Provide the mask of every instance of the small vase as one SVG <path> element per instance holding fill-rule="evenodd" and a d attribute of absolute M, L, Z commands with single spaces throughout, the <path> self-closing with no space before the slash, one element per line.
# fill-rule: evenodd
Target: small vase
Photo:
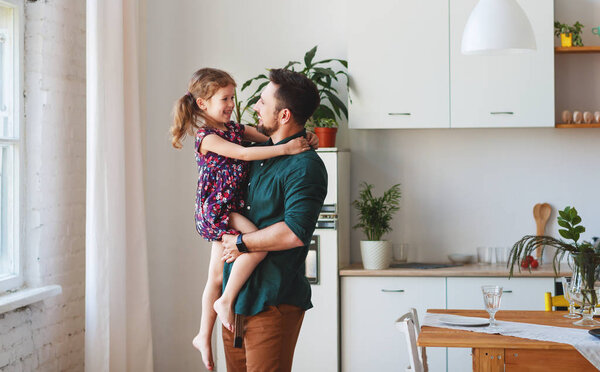
<path fill-rule="evenodd" d="M 319 139 L 319 147 L 335 147 L 335 143 L 337 128 L 314 127 L 314 130 Z"/>
<path fill-rule="evenodd" d="M 564 47 L 571 47 L 572 45 L 572 33 L 562 33 L 560 34 L 561 42 L 561 46 Z"/>
<path fill-rule="evenodd" d="M 574 269 L 572 281 L 572 290 L 571 294 L 574 301 L 581 306 L 581 311 L 582 319 L 573 323 L 574 325 L 588 327 L 596 327 L 600 326 L 600 322 L 593 319 L 593 317 L 600 293 L 600 288 L 595 287 L 594 283 L 589 283 L 589 280 L 586 280 L 579 267 L 575 266 Z"/>
<path fill-rule="evenodd" d="M 388 241 L 361 241 L 360 244 L 361 254 L 364 268 L 368 270 L 377 270 L 386 269 L 391 265 L 392 256 L 391 243 Z"/>

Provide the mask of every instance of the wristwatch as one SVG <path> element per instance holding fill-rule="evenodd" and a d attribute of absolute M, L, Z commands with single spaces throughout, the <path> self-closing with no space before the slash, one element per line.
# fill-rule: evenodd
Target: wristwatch
<path fill-rule="evenodd" d="M 237 238 L 236 244 L 237 248 L 240 253 L 247 253 L 249 252 L 248 249 L 244 243 L 242 239 L 242 235 L 244 235 L 240 233 Z"/>

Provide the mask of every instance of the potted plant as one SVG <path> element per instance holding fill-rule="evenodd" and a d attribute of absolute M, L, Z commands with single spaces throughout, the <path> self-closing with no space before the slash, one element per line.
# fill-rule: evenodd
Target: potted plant
<path fill-rule="evenodd" d="M 289 61 L 284 68 L 301 73 L 308 77 L 317 86 L 321 100 L 321 103 L 307 123 L 308 128 L 337 128 L 333 132 L 337 131 L 338 123 L 337 119 L 347 119 L 348 115 L 347 105 L 338 97 L 339 91 L 334 87 L 335 82 L 339 82 L 339 77 L 344 76 L 346 80 L 346 89 L 348 85 L 347 61 L 340 59 L 326 59 L 318 61 L 314 61 L 318 46 L 317 45 L 304 54 L 303 63 L 296 61 Z M 246 102 L 244 107 L 239 106 L 236 110 L 237 120 L 241 122 L 243 114 L 259 100 L 262 89 L 268 84 L 269 80 L 267 74 L 261 74 L 246 81 L 242 86 L 241 91 L 246 90 L 256 82 L 258 84 Z M 320 134 L 316 132 L 320 142 L 320 147 L 334 147 L 335 143 L 328 145 L 323 144 L 328 140 L 325 138 L 321 138 Z M 254 115 L 252 120 L 256 123 L 257 119 Z"/>
<path fill-rule="evenodd" d="M 572 258 L 573 281 L 575 288 L 575 295 L 583 310 L 583 319 L 573 324 L 585 326 L 598 326 L 600 322 L 593 320 L 594 308 L 598 302 L 597 289 L 594 284 L 599 279 L 600 259 L 600 248 L 586 241 L 579 242 L 580 234 L 585 232 L 585 227 L 580 224 L 582 220 L 574 207 L 567 207 L 563 210 L 559 211 L 558 224 L 563 229 L 559 229 L 559 234 L 570 242 L 548 236 L 527 235 L 514 244 L 510 253 L 508 263 L 510 267 L 509 277 L 512 277 L 516 265 L 520 271 L 522 266 L 527 267 L 523 262 L 539 247 L 543 250 L 547 245 L 556 249 L 553 261 L 553 266 L 556 276 L 560 271 L 560 262 L 568 253 Z"/>
<path fill-rule="evenodd" d="M 399 202 L 401 195 L 399 184 L 393 185 L 389 190 L 385 191 L 381 197 L 375 197 L 372 193 L 373 185 L 363 182 L 360 187 L 359 198 L 353 201 L 352 205 L 357 209 L 358 213 L 359 223 L 354 226 L 354 229 L 361 228 L 368 240 L 360 242 L 361 253 L 364 269 L 384 269 L 390 266 L 392 256 L 391 251 L 391 243 L 382 239 L 383 235 L 391 231 L 391 222 L 393 214 L 399 210 Z"/>
<path fill-rule="evenodd" d="M 319 139 L 319 143 L 320 147 L 335 147 L 335 142 L 338 125 L 337 120 L 330 118 L 321 118 L 319 119 L 315 119 L 313 125 L 313 132 L 317 135 Z"/>
<path fill-rule="evenodd" d="M 584 25 L 578 21 L 572 26 L 555 21 L 554 25 L 555 35 L 556 37 L 560 37 L 561 41 L 561 46 L 564 47 L 579 46 L 583 46 L 581 35 Z"/>

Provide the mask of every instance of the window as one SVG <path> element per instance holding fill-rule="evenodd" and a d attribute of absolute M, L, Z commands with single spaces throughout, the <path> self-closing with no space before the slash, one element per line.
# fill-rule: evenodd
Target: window
<path fill-rule="evenodd" d="M 12 289 L 22 284 L 22 275 L 20 253 L 20 226 L 19 211 L 20 201 L 19 197 L 20 183 L 19 168 L 21 156 L 21 129 L 22 107 L 20 88 L 22 81 L 22 42 L 23 38 L 22 17 L 22 3 L 17 0 L 0 0 L 0 290 Z"/>

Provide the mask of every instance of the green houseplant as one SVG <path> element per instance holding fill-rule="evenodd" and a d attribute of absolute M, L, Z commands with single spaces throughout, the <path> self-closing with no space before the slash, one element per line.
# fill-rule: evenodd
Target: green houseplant
<path fill-rule="evenodd" d="M 578 46 L 583 46 L 581 35 L 584 25 L 578 21 L 571 26 L 555 21 L 554 26 L 554 32 L 556 37 L 560 37 L 561 41 L 561 46 L 565 47 Z"/>
<path fill-rule="evenodd" d="M 512 276 L 516 265 L 521 271 L 521 263 L 539 247 L 543 250 L 547 245 L 556 249 L 553 260 L 553 267 L 556 275 L 560 272 L 560 261 L 567 255 L 571 256 L 573 264 L 573 274 L 574 296 L 583 308 L 583 319 L 573 324 L 585 326 L 596 326 L 600 323 L 592 319 L 594 308 L 598 302 L 597 289 L 594 282 L 598 281 L 600 265 L 600 248 L 586 241 L 579 242 L 580 234 L 587 230 L 581 224 L 582 220 L 574 207 L 567 206 L 564 210 L 560 211 L 557 220 L 561 237 L 571 241 L 566 241 L 548 236 L 526 235 L 513 245 L 509 256 L 510 276 Z"/>
<path fill-rule="evenodd" d="M 368 240 L 360 242 L 361 252 L 363 263 L 365 269 L 383 269 L 389 267 L 391 260 L 391 242 L 382 240 L 383 235 L 391 231 L 391 221 L 394 213 L 399 210 L 399 201 L 401 197 L 400 185 L 396 184 L 386 191 L 379 197 L 374 196 L 372 192 L 373 185 L 364 182 L 360 185 L 359 198 L 353 201 L 352 204 L 358 212 L 359 222 L 353 227 L 354 229 L 361 228 Z"/>
<path fill-rule="evenodd" d="M 347 61 L 340 59 L 327 59 L 316 61 L 314 60 L 319 46 L 315 46 L 304 54 L 303 63 L 298 61 L 289 61 L 283 68 L 302 73 L 315 83 L 318 89 L 321 103 L 307 123 L 307 127 L 312 128 L 338 128 L 338 120 L 347 119 L 348 115 L 347 105 L 339 98 L 339 93 L 335 85 L 340 81 L 340 77 L 344 77 L 346 81 L 346 90 L 348 86 Z M 239 103 L 236 107 L 236 118 L 240 123 L 243 117 L 258 100 L 261 92 L 265 86 L 269 83 L 268 74 L 260 74 L 248 80 L 241 86 L 241 92 L 253 87 L 252 93 L 244 103 Z M 320 145 L 323 147 L 332 147 L 335 145 L 326 146 L 320 136 Z M 252 115 L 252 120 L 255 124 L 257 120 L 255 115 Z"/>

